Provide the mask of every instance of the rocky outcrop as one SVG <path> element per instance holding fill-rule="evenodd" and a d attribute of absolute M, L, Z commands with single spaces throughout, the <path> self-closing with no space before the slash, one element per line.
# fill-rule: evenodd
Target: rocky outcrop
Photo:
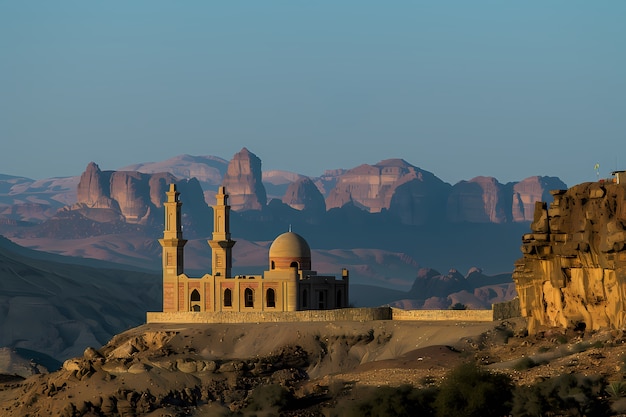
<path fill-rule="evenodd" d="M 81 176 L 77 189 L 77 204 L 72 208 L 85 211 L 91 209 L 107 209 L 120 214 L 123 220 L 128 223 L 144 224 L 148 221 L 156 208 L 161 208 L 165 193 L 169 184 L 177 182 L 176 178 L 170 173 L 145 174 L 133 171 L 101 171 L 97 164 L 91 162 Z"/>
<path fill-rule="evenodd" d="M 118 171 L 136 171 L 151 174 L 166 172 L 170 173 L 178 178 L 196 178 L 204 190 L 216 191 L 221 182 L 229 162 L 216 156 L 194 156 L 184 154 L 168 159 L 164 161 L 134 164 L 120 169 Z"/>
<path fill-rule="evenodd" d="M 223 179 L 222 185 L 226 187 L 229 195 L 229 203 L 233 211 L 261 210 L 267 205 L 267 195 L 262 181 L 261 160 L 254 154 L 244 147 L 241 151 L 236 154 L 229 163 L 226 173 Z"/>
<path fill-rule="evenodd" d="M 504 184 L 499 183 L 495 178 L 480 176 L 467 181 L 461 181 L 453 186 L 448 199 L 446 208 L 447 220 L 451 222 L 488 223 L 522 222 L 531 221 L 535 202 L 544 201 L 550 198 L 549 190 L 566 188 L 565 184 L 559 179 L 555 177 L 544 177 L 536 176 L 527 178 L 521 181 Z"/>
<path fill-rule="evenodd" d="M 317 187 L 310 178 L 305 177 L 290 184 L 282 200 L 282 202 L 297 210 L 303 210 L 321 213 L 325 212 L 326 208 L 324 198 Z"/>
<path fill-rule="evenodd" d="M 262 178 L 264 186 L 265 187 L 268 199 L 277 198 L 282 199 L 290 185 L 295 182 L 306 177 L 304 176 L 293 172 L 277 170 L 270 170 L 262 173 Z"/>
<path fill-rule="evenodd" d="M 484 177 L 480 176 L 467 181 L 461 181 L 453 186 L 447 202 L 447 220 L 453 222 L 488 223 L 504 223 L 509 219 L 510 207 L 510 199 L 507 195 L 505 187 L 492 177 Z"/>
<path fill-rule="evenodd" d="M 529 331 L 536 331 L 541 325 L 568 327 L 592 330 L 607 328 L 622 329 L 626 323 L 626 253 L 625 249 L 626 233 L 626 185 L 609 182 L 582 183 L 567 190 L 553 190 L 553 203 L 536 202 L 530 233 L 524 234 L 522 248 L 523 256 L 516 264 L 513 276 L 519 296 L 522 314 L 529 318 Z"/>
<path fill-rule="evenodd" d="M 449 186 L 429 172 L 420 169 L 400 159 L 388 159 L 373 165 L 364 164 L 347 171 L 337 179 L 336 185 L 330 192 L 326 200 L 327 209 L 343 206 L 350 203 L 367 211 L 373 213 L 389 210 L 398 215 L 405 223 L 414 224 L 421 224 L 430 216 L 441 211 L 441 205 L 445 200 Z"/>
<path fill-rule="evenodd" d="M 550 194 L 550 190 L 561 189 L 567 189 L 566 184 L 556 177 L 538 176 L 533 176 L 513 184 L 512 191 L 512 204 L 511 215 L 512 221 L 517 222 L 533 221 L 534 209 L 535 203 L 539 201 L 550 201 L 552 198 Z"/>

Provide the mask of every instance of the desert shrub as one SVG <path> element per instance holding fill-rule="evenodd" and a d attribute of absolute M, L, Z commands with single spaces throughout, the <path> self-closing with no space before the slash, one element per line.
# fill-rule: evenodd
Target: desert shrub
<path fill-rule="evenodd" d="M 611 411 L 607 399 L 603 394 L 606 389 L 606 383 L 601 377 L 592 378 L 568 374 L 549 379 L 527 387 L 518 387 L 514 392 L 512 414 L 515 417 L 553 416 L 611 416 Z"/>
<path fill-rule="evenodd" d="M 345 399 L 341 401 L 331 410 L 327 410 L 328 417 L 386 417 L 390 416 L 399 417 L 410 417 L 418 415 L 421 417 L 435 416 L 432 406 L 436 393 L 436 390 L 432 388 L 422 389 L 416 389 L 409 385 L 398 387 L 360 388 L 356 394 L 358 401 Z"/>
<path fill-rule="evenodd" d="M 532 358 L 528 357 L 525 357 L 521 359 L 513 366 L 514 371 L 515 370 L 520 371 L 529 369 L 534 367 L 538 365 L 537 364 Z"/>
<path fill-rule="evenodd" d="M 446 417 L 483 417 L 508 415 L 510 411 L 513 385 L 511 379 L 506 374 L 492 373 L 473 363 L 465 363 L 450 371 L 442 383 L 434 403 L 437 416 Z"/>
<path fill-rule="evenodd" d="M 260 385 L 251 392 L 247 399 L 247 405 L 241 410 L 245 413 L 256 411 L 280 411 L 284 410 L 291 405 L 293 398 L 292 394 L 285 388 L 277 384 L 272 384 L 270 385 Z"/>
<path fill-rule="evenodd" d="M 467 310 L 467 306 L 464 304 L 458 302 L 456 303 L 449 308 L 452 310 Z"/>
<path fill-rule="evenodd" d="M 607 384 L 606 391 L 610 396 L 614 398 L 618 398 L 626 396 L 626 383 L 625 383 L 621 381 L 614 381 Z"/>
<path fill-rule="evenodd" d="M 529 357 L 525 357 L 521 359 L 513 366 L 514 371 L 515 370 L 520 371 L 526 370 L 532 368 L 536 366 L 539 366 L 547 363 L 547 361 L 545 360 L 536 360 Z"/>

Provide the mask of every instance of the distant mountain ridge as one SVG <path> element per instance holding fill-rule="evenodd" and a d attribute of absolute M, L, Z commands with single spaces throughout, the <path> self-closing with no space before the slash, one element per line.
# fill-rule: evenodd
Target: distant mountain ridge
<path fill-rule="evenodd" d="M 526 217 L 535 201 L 549 196 L 549 189 L 566 187 L 559 179 L 550 177 L 532 177 L 516 183 L 500 184 L 493 178 L 481 177 L 451 185 L 401 159 L 388 159 L 373 165 L 364 164 L 349 170 L 329 170 L 317 178 L 276 171 L 264 176 L 261 159 L 244 147 L 228 162 L 219 158 L 182 155 L 160 163 L 140 164 L 135 168 L 153 172 L 101 170 L 96 163 L 90 163 L 79 178 L 49 181 L 49 187 L 37 188 L 33 180 L 11 177 L 1 179 L 0 232 L 21 245 L 67 255 L 89 257 L 146 268 L 160 268 L 160 248 L 157 241 L 163 230 L 163 203 L 168 183 L 176 183 L 183 203 L 183 225 L 187 246 L 185 263 L 192 272 L 205 273 L 210 262 L 207 244 L 213 225 L 210 205 L 216 201 L 212 187 L 220 183 L 226 184 L 232 209 L 232 236 L 241 242 L 234 248 L 235 266 L 256 271 L 265 267 L 266 260 L 248 252 L 244 256 L 245 242 L 264 246 L 291 226 L 308 239 L 313 249 L 327 254 L 334 250 L 349 251 L 356 255 L 358 249 L 377 251 L 381 254 L 400 254 L 385 261 L 364 252 L 356 256 L 324 257 L 325 273 L 346 266 L 352 270 L 353 283 L 398 288 L 410 285 L 420 267 L 467 270 L 476 266 L 492 273 L 511 271 L 519 253 L 519 238 L 528 228 Z M 50 214 L 37 218 L 19 216 L 39 194 L 48 197 Z M 65 205 L 59 204 L 70 183 L 75 185 L 76 202 Z M 283 197 L 269 197 L 264 184 L 270 181 L 275 188 L 284 187 Z M 170 172 L 203 174 L 202 179 L 177 177 Z M 403 255 L 415 261 L 414 266 L 401 261 Z M 61 208 L 52 210 L 53 200 Z"/>
<path fill-rule="evenodd" d="M 534 202 L 549 199 L 550 189 L 567 189 L 566 185 L 558 178 L 535 176 L 517 182 L 502 184 L 492 177 L 478 177 L 452 185 L 443 182 L 433 174 L 423 170 L 401 159 L 387 159 L 372 165 L 366 164 L 350 169 L 327 170 L 322 176 L 310 179 L 316 186 L 325 201 L 326 211 L 350 204 L 372 213 L 388 210 L 406 224 L 420 224 L 442 216 L 444 221 L 478 223 L 531 222 Z M 273 197 L 299 210 L 303 210 L 310 202 L 318 211 L 320 206 L 319 197 L 311 188 L 287 195 L 287 190 L 292 184 L 307 178 L 300 174 L 283 171 L 262 171 L 260 158 L 244 148 L 228 162 L 220 157 L 180 155 L 164 161 L 134 164 L 112 172 L 139 172 L 168 178 L 165 173 L 178 180 L 196 178 L 202 188 L 206 203 L 212 204 L 214 190 L 225 181 L 228 185 L 234 210 L 262 210 Z M 77 196 L 78 177 L 73 177 L 34 181 L 26 178 L 1 175 L 0 180 L 0 218 L 34 222 L 44 221 L 62 207 L 85 201 Z M 128 200 L 128 206 L 139 207 L 147 204 L 130 195 L 117 200 Z M 236 199 L 244 199 L 246 203 L 239 204 Z"/>

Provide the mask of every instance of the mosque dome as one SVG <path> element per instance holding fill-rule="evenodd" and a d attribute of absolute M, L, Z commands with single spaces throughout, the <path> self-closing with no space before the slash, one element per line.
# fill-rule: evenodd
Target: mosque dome
<path fill-rule="evenodd" d="M 273 242 L 270 247 L 269 251 L 270 269 L 277 269 L 292 268 L 295 266 L 300 270 L 311 270 L 311 251 L 309 245 L 303 237 L 291 231 L 279 235 Z"/>

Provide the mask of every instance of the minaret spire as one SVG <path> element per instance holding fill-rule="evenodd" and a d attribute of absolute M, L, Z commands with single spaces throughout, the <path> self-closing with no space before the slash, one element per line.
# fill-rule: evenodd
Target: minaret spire
<path fill-rule="evenodd" d="M 163 238 L 159 239 L 162 249 L 163 287 L 164 292 L 163 297 L 163 311 L 178 311 L 178 300 L 175 296 L 175 285 L 178 276 L 184 273 L 184 247 L 187 241 L 183 239 L 181 219 L 181 208 L 182 204 L 179 199 L 180 194 L 176 189 L 176 184 L 170 184 L 169 190 L 166 194 L 167 198 L 164 203 L 165 211 L 165 221 Z"/>
<path fill-rule="evenodd" d="M 214 228 L 212 238 L 208 242 L 212 249 L 212 272 L 214 276 L 222 276 L 227 278 L 231 278 L 232 260 L 232 248 L 237 242 L 231 239 L 229 219 L 230 217 L 230 207 L 227 203 L 228 195 L 224 186 L 220 186 L 216 195 L 216 204 L 213 208 L 214 216 Z"/>

